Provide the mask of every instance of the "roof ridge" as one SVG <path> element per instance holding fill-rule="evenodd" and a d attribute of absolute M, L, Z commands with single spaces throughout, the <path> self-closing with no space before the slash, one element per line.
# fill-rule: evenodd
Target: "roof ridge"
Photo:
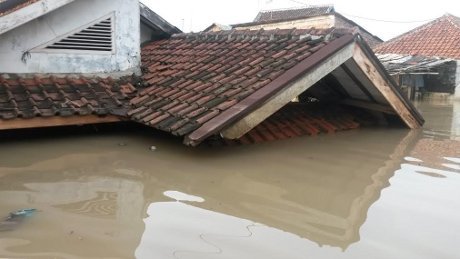
<path fill-rule="evenodd" d="M 266 30 L 262 28 L 258 30 L 251 30 L 247 29 L 243 30 L 233 29 L 229 30 L 225 30 L 214 32 L 210 31 L 206 32 L 186 33 L 176 34 L 172 36 L 172 38 L 183 39 L 205 39 L 212 38 L 216 39 L 223 38 L 227 37 L 228 39 L 237 38 L 251 38 L 249 39 L 261 38 L 274 37 L 278 39 L 281 38 L 304 37 L 307 36 L 330 36 L 334 37 L 341 36 L 347 34 L 353 34 L 353 30 L 332 28 L 326 29 L 299 29 L 295 28 L 283 29 Z"/>
<path fill-rule="evenodd" d="M 304 9 L 317 8 L 328 7 L 334 9 L 334 5 L 332 4 L 319 4 L 317 5 L 309 5 L 302 7 L 281 8 L 277 9 L 268 9 L 259 11 L 259 13 L 265 13 L 283 11 L 300 10 Z"/>
<path fill-rule="evenodd" d="M 378 49 L 385 46 L 389 44 L 391 44 L 404 39 L 427 28 L 445 20 L 449 21 L 452 24 L 459 29 L 460 29 L 460 25 L 459 24 L 455 24 L 455 22 L 453 22 L 446 16 L 453 16 L 449 14 L 446 14 L 431 21 L 421 25 L 413 29 L 395 37 L 380 44 L 375 48 L 375 51 L 378 52 Z"/>
<path fill-rule="evenodd" d="M 453 24 L 456 27 L 460 29 L 460 18 L 449 13 L 446 13 L 443 17 Z"/>

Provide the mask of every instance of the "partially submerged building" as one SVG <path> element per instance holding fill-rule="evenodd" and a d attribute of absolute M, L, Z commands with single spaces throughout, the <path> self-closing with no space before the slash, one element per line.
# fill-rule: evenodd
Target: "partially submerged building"
<path fill-rule="evenodd" d="M 394 54 L 377 54 L 377 56 L 393 78 L 398 82 L 404 92 L 413 100 L 417 94 L 423 95 L 423 94 L 432 92 L 452 94 L 456 74 L 457 66 L 457 62 L 455 59 L 435 57 L 418 56 Z"/>
<path fill-rule="evenodd" d="M 242 143 L 251 143 L 349 129 L 368 124 L 400 125 L 410 128 L 419 128 L 423 123 L 423 119 L 410 102 L 399 92 L 391 78 L 360 35 L 346 30 L 331 29 L 277 30 L 237 30 L 192 34 L 177 34 L 168 38 L 176 29 L 158 16 L 143 15 L 136 0 L 107 4 L 105 0 L 92 0 L 101 10 L 91 13 L 92 6 L 80 1 L 70 1 L 49 13 L 43 13 L 40 19 L 34 18 L 3 33 L 0 43 L 0 53 L 11 62 L 0 61 L 0 125 L 0 129 L 11 129 L 88 124 L 121 121 L 134 121 L 182 137 L 187 145 L 195 146 L 210 140 L 232 140 Z M 49 1 L 44 0 L 31 3 L 6 15 L 19 15 L 24 8 L 30 8 L 37 3 L 39 8 Z M 75 17 L 67 19 L 76 22 L 71 29 L 68 23 L 61 22 L 64 28 L 57 21 L 61 18 L 72 15 L 80 17 L 81 21 Z M 140 49 L 141 35 L 150 35 L 155 38 Z M 152 24 L 143 24 L 154 32 L 143 33 L 141 23 L 147 18 Z M 61 30 L 58 36 L 49 33 L 50 23 L 55 25 L 54 32 Z M 34 38 L 36 34 L 44 34 L 43 43 Z M 141 71 L 143 76 L 125 76 Z M 129 36 L 134 42 L 127 43 L 124 36 Z M 129 8 L 133 13 L 125 13 Z"/>
<path fill-rule="evenodd" d="M 333 131 L 338 129 L 325 118 L 334 118 L 334 114 L 346 113 L 342 118 L 352 115 L 340 105 L 356 107 L 377 113 L 379 118 L 391 121 L 397 121 L 411 128 L 419 127 L 423 120 L 409 101 L 402 97 L 389 76 L 360 36 L 335 30 L 290 30 L 270 31 L 223 31 L 215 33 L 203 33 L 174 36 L 170 39 L 152 42 L 143 48 L 144 80 L 148 87 L 130 102 L 135 108 L 128 113 L 133 120 L 182 137 L 187 145 L 196 145 L 212 136 L 220 136 L 225 139 L 238 139 L 243 140 L 248 132 L 250 140 L 278 138 L 276 131 L 294 135 L 313 134 L 305 129 Z M 334 111 L 328 115 L 316 117 L 308 113 L 309 109 L 314 109 L 315 105 L 324 105 L 320 111 Z M 273 125 L 264 127 L 267 119 Z M 258 125 L 264 128 L 257 131 Z M 300 102 L 293 102 L 297 97 Z"/>
<path fill-rule="evenodd" d="M 456 98 L 460 96 L 460 18 L 447 14 L 439 18 L 377 46 L 374 50 L 379 56 L 388 69 L 397 76 L 397 79 L 403 87 L 408 86 L 412 91 L 445 93 L 450 94 L 455 94 Z"/>
<path fill-rule="evenodd" d="M 91 0 L 85 1 L 63 0 L 56 1 L 44 0 L 33 1 L 17 0 L 8 0 L 0 2 L 0 129 L 8 129 L 87 124 L 119 121 L 129 108 L 129 99 L 135 95 L 134 81 L 120 80 L 120 76 L 127 76 L 135 73 L 140 74 L 141 46 L 142 41 L 166 38 L 181 31 L 135 0 Z"/>
<path fill-rule="evenodd" d="M 8 0 L 1 3 L 0 12 L 0 73 L 29 74 L 78 74 L 125 75 L 139 72 L 141 36 L 144 41 L 164 38 L 180 31 L 140 3 L 136 0 L 92 0 L 86 1 L 64 0 L 41 0 L 37 1 L 15 0 Z"/>
<path fill-rule="evenodd" d="M 272 10 L 266 10 L 259 12 L 252 22 L 235 24 L 228 26 L 223 26 L 219 24 L 214 24 L 208 27 L 205 31 L 216 31 L 228 29 L 245 30 L 256 30 L 263 29 L 267 30 L 278 29 L 290 29 L 294 28 L 301 29 L 311 29 L 309 28 L 324 29 L 337 28 L 354 30 L 361 35 L 368 44 L 373 47 L 383 42 L 380 38 L 372 34 L 358 24 L 342 15 L 335 10 L 334 6 L 330 5 L 322 5 L 316 6 L 312 5 L 307 7 L 299 8 L 282 9 Z"/>

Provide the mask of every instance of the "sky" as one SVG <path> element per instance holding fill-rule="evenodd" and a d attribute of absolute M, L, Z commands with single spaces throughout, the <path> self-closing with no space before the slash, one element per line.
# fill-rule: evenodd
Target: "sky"
<path fill-rule="evenodd" d="M 411 0 L 330 0 L 140 0 L 169 22 L 185 32 L 201 31 L 213 23 L 228 24 L 251 22 L 260 10 L 276 9 L 300 7 L 307 5 L 316 5 L 333 4 L 338 12 L 357 23 L 373 34 L 384 40 L 390 39 L 448 13 L 460 17 L 460 0 L 421 0 L 417 1 Z"/>

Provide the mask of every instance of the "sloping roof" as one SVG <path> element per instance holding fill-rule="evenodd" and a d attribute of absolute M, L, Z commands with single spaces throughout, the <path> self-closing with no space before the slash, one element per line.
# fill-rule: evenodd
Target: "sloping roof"
<path fill-rule="evenodd" d="M 264 22 L 282 20 L 286 20 L 304 18 L 309 17 L 329 14 L 334 13 L 334 7 L 331 5 L 320 5 L 316 6 L 310 6 L 303 8 L 280 9 L 278 10 L 266 10 L 259 12 L 253 22 Z"/>
<path fill-rule="evenodd" d="M 376 53 L 385 54 L 397 54 L 414 55 L 444 57 L 449 58 L 460 59 L 460 18 L 454 16 L 449 14 L 447 14 L 435 20 L 410 31 L 377 46 L 374 50 Z"/>
<path fill-rule="evenodd" d="M 5 129 L 8 123 L 20 119 L 85 116 L 89 115 L 102 116 L 110 115 L 125 116 L 129 108 L 129 100 L 135 95 L 136 90 L 132 84 L 125 80 L 114 81 L 110 78 L 67 78 L 45 77 L 25 78 L 13 77 L 7 78 L 0 76 L 0 128 Z M 45 122 L 42 126 L 47 126 Z"/>
<path fill-rule="evenodd" d="M 2 16 L 10 13 L 29 5 L 38 1 L 40 0 L 3 0 L 1 1 L 0 2 L 0 16 Z"/>
<path fill-rule="evenodd" d="M 382 63 L 390 74 L 396 74 L 427 73 L 427 74 L 435 72 L 437 67 L 448 62 L 454 61 L 453 59 L 445 58 L 434 57 L 414 56 L 410 55 L 390 54 L 377 54 L 377 56 Z"/>
<path fill-rule="evenodd" d="M 230 140 L 222 139 L 223 143 L 228 145 L 241 144 L 249 144 L 267 142 L 303 136 L 315 136 L 322 133 L 332 133 L 359 128 L 361 125 L 356 117 L 353 113 L 343 107 L 330 104 L 326 106 L 322 105 L 295 103 L 291 103 L 282 108 L 238 139 L 234 140 Z M 222 144 L 215 140 L 209 144 Z"/>
<path fill-rule="evenodd" d="M 281 30 L 275 33 L 260 31 L 225 31 L 217 33 L 187 34 L 173 36 L 171 40 L 155 41 L 145 46 L 142 51 L 142 60 L 144 68 L 144 79 L 150 87 L 140 93 L 138 97 L 134 98 L 131 102 L 135 108 L 129 114 L 133 120 L 149 125 L 155 128 L 170 132 L 179 136 L 184 136 L 193 132 L 210 120 L 217 117 L 218 125 L 228 121 L 219 119 L 235 107 L 243 107 L 242 100 L 251 100 L 250 96 L 262 89 L 266 92 L 270 89 L 274 90 L 282 85 L 276 80 L 284 73 L 327 45 L 330 41 L 319 36 L 327 36 L 327 31 L 299 30 Z M 308 34 L 319 35 L 316 37 L 301 37 Z M 265 99 L 260 98 L 257 102 L 261 102 Z"/>
<path fill-rule="evenodd" d="M 140 8 L 140 14 L 141 22 L 142 22 L 146 25 L 155 30 L 161 32 L 159 36 L 168 36 L 168 37 L 173 34 L 179 33 L 183 32 L 181 30 L 171 24 L 145 5 L 143 3 L 139 2 Z"/>
<path fill-rule="evenodd" d="M 143 77 L 147 88 L 131 101 L 133 108 L 128 114 L 132 120 L 185 138 L 187 144 L 196 145 L 208 137 L 218 133 L 252 112 L 282 90 L 339 51 L 355 42 L 359 37 L 348 32 L 328 30 L 293 30 L 257 31 L 223 31 L 216 33 L 183 34 L 174 36 L 170 39 L 152 42 L 142 48 Z M 402 103 L 400 107 L 408 112 L 410 120 L 417 121 L 411 127 L 424 122 L 413 106 L 398 93 L 396 89 L 392 88 L 395 100 Z M 368 95 L 371 100 L 380 99 L 388 105 L 381 93 L 372 90 Z M 378 64 L 377 70 L 385 80 L 389 77 Z M 374 63 L 379 64 L 375 56 L 371 56 Z M 366 49 L 366 53 L 372 50 Z"/>

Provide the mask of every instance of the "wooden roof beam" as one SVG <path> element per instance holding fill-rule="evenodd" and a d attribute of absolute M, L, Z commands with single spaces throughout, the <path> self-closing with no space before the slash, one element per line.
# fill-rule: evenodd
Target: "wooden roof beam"
<path fill-rule="evenodd" d="M 317 68 L 308 73 L 299 79 L 290 84 L 260 107 L 221 132 L 222 136 L 227 139 L 238 139 L 270 116 L 304 92 L 320 80 L 325 77 L 353 56 L 354 44 L 352 43 L 344 47 L 332 56 L 317 65 Z"/>
<path fill-rule="evenodd" d="M 416 118 L 417 112 L 414 107 L 410 107 L 407 103 L 405 103 L 397 90 L 391 84 L 388 79 L 383 76 L 379 69 L 371 60 L 368 56 L 366 50 L 363 50 L 363 46 L 360 44 L 355 44 L 354 51 L 353 59 L 366 76 L 379 91 L 388 101 L 391 106 L 409 128 L 414 129 L 420 128 L 421 126 L 420 122 Z"/>
<path fill-rule="evenodd" d="M 37 117 L 29 119 L 22 119 L 22 118 L 7 120 L 0 120 L 0 130 L 20 129 L 33 128 L 53 127 L 62 126 L 72 126 L 92 124 L 108 123 L 113 122 L 118 122 L 122 120 L 120 117 L 111 115 L 105 116 L 88 115 L 84 116 L 77 116 L 62 117 L 58 116 L 48 117 Z"/>

